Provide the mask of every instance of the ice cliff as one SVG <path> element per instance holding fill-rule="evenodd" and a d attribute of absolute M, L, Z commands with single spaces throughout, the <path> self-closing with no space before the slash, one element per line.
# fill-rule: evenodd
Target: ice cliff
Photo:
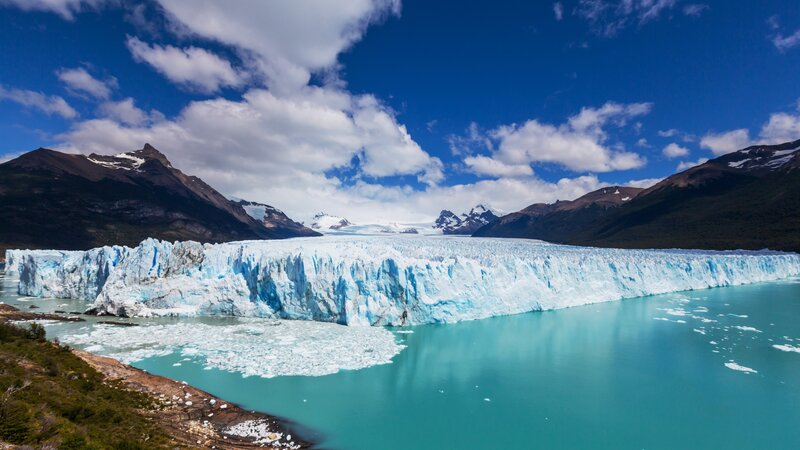
<path fill-rule="evenodd" d="M 105 247 L 82 252 L 34 251 L 8 251 L 8 272 L 19 277 L 19 291 L 21 295 L 79 298 L 93 303 L 88 308 L 100 313 L 133 316 L 162 315 L 226 315 L 272 317 L 335 322 L 352 325 L 404 325 L 465 320 L 537 310 L 547 310 L 646 295 L 773 280 L 800 275 L 800 255 L 791 253 L 629 250 L 570 247 L 523 240 L 438 237 L 350 237 L 330 236 L 323 238 L 207 244 L 145 240 L 137 248 Z"/>

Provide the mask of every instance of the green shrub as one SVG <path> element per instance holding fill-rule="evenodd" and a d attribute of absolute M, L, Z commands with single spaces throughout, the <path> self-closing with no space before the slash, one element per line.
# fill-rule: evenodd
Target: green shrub
<path fill-rule="evenodd" d="M 32 417 L 25 404 L 12 398 L 5 398 L 0 403 L 0 439 L 15 444 L 21 444 L 26 442 L 33 432 Z"/>

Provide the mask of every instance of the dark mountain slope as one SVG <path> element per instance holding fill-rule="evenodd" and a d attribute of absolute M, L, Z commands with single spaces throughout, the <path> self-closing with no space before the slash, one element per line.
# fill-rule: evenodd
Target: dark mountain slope
<path fill-rule="evenodd" d="M 599 221 L 595 226 L 573 236 L 571 242 L 603 246 L 704 248 L 713 249 L 763 249 L 800 251 L 800 151 L 800 141 L 776 146 L 757 146 L 726 155 L 668 178 L 642 193 L 635 201 Z"/>
<path fill-rule="evenodd" d="M 615 209 L 630 201 L 640 193 L 642 189 L 629 187 L 611 186 L 587 194 L 573 201 L 561 201 L 551 204 L 534 204 L 518 212 L 504 216 L 476 231 L 474 236 L 483 236 L 529 238 L 539 239 L 554 242 L 567 242 L 577 233 L 591 226 L 611 209 Z"/>
<path fill-rule="evenodd" d="M 242 207 L 231 202 L 197 177 L 189 176 L 174 168 L 165 156 L 148 144 L 141 150 L 112 156 L 67 154 L 46 149 L 38 149 L 0 165 L 0 249 L 21 247 L 34 248 L 82 249 L 109 244 L 134 245 L 148 237 L 170 240 L 194 240 L 205 242 L 289 237 L 294 235 L 290 230 L 268 229 L 248 215 Z"/>
<path fill-rule="evenodd" d="M 528 212 L 533 206 L 519 212 L 524 218 L 503 217 L 491 227 L 482 228 L 475 235 L 526 237 L 580 245 L 635 248 L 763 249 L 800 251 L 800 144 L 800 140 L 780 145 L 756 146 L 725 155 L 667 178 L 654 186 L 643 191 L 620 207 L 595 211 L 595 217 L 575 223 L 568 223 L 575 218 L 545 211 L 543 215 L 535 216 Z M 527 221 L 525 227 L 515 226 L 520 220 Z"/>

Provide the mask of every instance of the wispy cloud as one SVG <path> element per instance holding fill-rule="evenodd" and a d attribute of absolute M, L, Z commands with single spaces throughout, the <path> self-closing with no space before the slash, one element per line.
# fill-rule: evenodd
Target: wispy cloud
<path fill-rule="evenodd" d="M 35 109 L 50 115 L 58 115 L 64 118 L 71 119 L 78 116 L 77 111 L 70 106 L 62 97 L 51 95 L 49 96 L 39 92 L 28 90 L 12 88 L 8 89 L 0 85 L 0 100 L 6 100 L 14 102 L 29 108 Z"/>
<path fill-rule="evenodd" d="M 700 158 L 696 161 L 683 161 L 678 164 L 676 168 L 677 171 L 682 171 L 705 163 L 710 159 L 708 158 L 703 157 L 701 158 Z"/>
<path fill-rule="evenodd" d="M 563 19 L 563 15 L 564 11 L 563 6 L 561 2 L 557 2 L 553 4 L 553 9 L 556 21 L 560 21 Z"/>
<path fill-rule="evenodd" d="M 687 16 L 697 17 L 701 16 L 704 11 L 710 9 L 709 5 L 705 4 L 687 4 L 682 8 L 682 12 Z"/>
<path fill-rule="evenodd" d="M 62 68 L 55 72 L 60 81 L 64 83 L 70 91 L 78 95 L 88 95 L 92 97 L 104 100 L 108 99 L 111 95 L 112 89 L 116 87 L 116 79 L 112 78 L 102 81 L 95 78 L 82 67 L 75 68 Z"/>
<path fill-rule="evenodd" d="M 580 0 L 575 10 L 575 14 L 589 23 L 595 33 L 607 37 L 614 36 L 623 29 L 632 25 L 643 25 L 651 21 L 658 19 L 661 15 L 674 9 L 679 0 L 621 0 L 617 1 L 605 0 Z"/>
<path fill-rule="evenodd" d="M 791 35 L 785 36 L 781 34 L 777 34 L 772 37 L 772 42 L 775 47 L 781 52 L 785 52 L 800 45 L 800 28 L 792 34 Z"/>
<path fill-rule="evenodd" d="M 92 9 L 98 8 L 107 2 L 107 0 L 0 0 L 0 6 L 15 6 L 25 11 L 40 11 L 51 12 L 57 14 L 66 20 L 73 20 L 75 14 L 87 8 Z"/>

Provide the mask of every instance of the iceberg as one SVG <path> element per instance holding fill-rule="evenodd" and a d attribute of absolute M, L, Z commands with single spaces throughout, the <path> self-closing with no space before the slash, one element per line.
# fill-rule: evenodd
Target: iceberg
<path fill-rule="evenodd" d="M 737 251 L 641 250 L 586 248 L 515 239 L 407 236 L 332 236 L 270 241 L 247 241 L 218 244 L 146 240 L 136 247 L 104 247 L 82 252 L 30 251 L 18 250 L 7 252 L 10 270 L 19 275 L 19 294 L 84 299 L 92 312 L 125 316 L 216 315 L 311 320 L 352 325 L 406 325 L 451 322 L 533 311 L 555 309 L 649 295 L 775 280 L 800 275 L 800 255 L 794 253 Z"/>

